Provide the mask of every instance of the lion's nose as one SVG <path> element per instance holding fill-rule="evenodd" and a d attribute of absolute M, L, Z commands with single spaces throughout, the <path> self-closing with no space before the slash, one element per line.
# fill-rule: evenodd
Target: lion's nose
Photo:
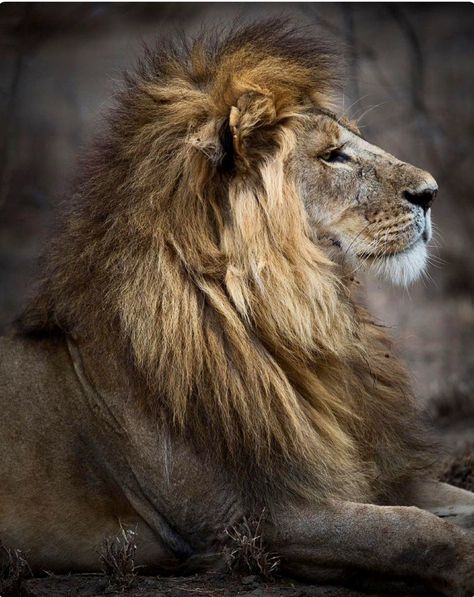
<path fill-rule="evenodd" d="M 410 191 L 408 190 L 404 191 L 403 195 L 406 200 L 415 205 L 422 207 L 425 213 L 431 206 L 436 196 L 438 190 L 438 186 L 426 186 L 426 187 L 418 189 L 415 191 Z"/>

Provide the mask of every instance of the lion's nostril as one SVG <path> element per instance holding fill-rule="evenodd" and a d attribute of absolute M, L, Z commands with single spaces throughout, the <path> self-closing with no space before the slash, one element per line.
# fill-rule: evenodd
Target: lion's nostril
<path fill-rule="evenodd" d="M 430 208 L 436 196 L 438 188 L 426 188 L 417 192 L 407 191 L 403 191 L 403 197 L 408 201 L 414 205 L 421 206 L 425 213 Z"/>

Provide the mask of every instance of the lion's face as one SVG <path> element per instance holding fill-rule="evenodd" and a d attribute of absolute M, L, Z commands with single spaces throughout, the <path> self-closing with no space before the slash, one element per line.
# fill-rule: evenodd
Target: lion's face
<path fill-rule="evenodd" d="M 366 266 L 397 284 L 409 284 L 423 271 L 427 256 L 426 245 L 431 237 L 430 208 L 437 191 L 437 183 L 430 174 L 400 160 L 364 140 L 350 124 L 342 123 L 327 114 L 314 114 L 299 136 L 292 166 L 296 175 L 299 190 L 315 237 L 345 260 L 353 263 L 357 268 Z"/>

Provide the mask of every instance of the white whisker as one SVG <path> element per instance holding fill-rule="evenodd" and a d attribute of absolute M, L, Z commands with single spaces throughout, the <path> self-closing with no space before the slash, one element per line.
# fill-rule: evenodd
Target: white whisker
<path fill-rule="evenodd" d="M 390 102 L 385 101 L 387 102 L 382 102 L 378 104 L 371 106 L 365 110 L 362 114 L 355 119 L 359 127 L 359 122 L 369 113 L 373 110 L 382 106 Z"/>

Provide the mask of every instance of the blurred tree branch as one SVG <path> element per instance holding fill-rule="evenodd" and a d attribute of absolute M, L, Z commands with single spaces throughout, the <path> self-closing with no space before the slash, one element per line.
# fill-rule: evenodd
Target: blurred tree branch
<path fill-rule="evenodd" d="M 0 209 L 5 201 L 10 189 L 11 176 L 12 170 L 12 161 L 11 157 L 15 147 L 16 136 L 14 132 L 16 124 L 17 103 L 18 93 L 22 69 L 26 50 L 25 43 L 20 43 L 18 46 L 14 62 L 13 71 L 11 79 L 10 88 L 7 92 L 8 96 L 4 119 L 5 125 L 3 140 L 0 150 Z M 32 5 L 26 3 L 23 7 L 24 12 L 20 24 L 18 28 L 21 32 L 23 39 L 27 39 L 27 35 L 29 28 L 29 23 L 32 10 Z"/>

